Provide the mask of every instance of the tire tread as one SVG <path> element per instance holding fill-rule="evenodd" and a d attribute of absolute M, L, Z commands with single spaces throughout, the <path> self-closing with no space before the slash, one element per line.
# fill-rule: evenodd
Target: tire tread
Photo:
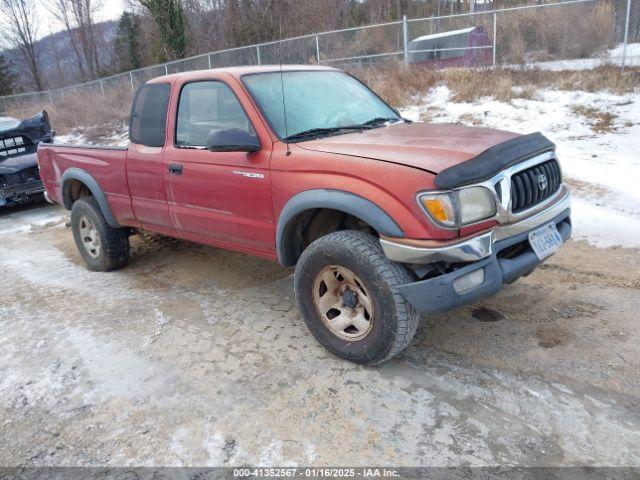
<path fill-rule="evenodd" d="M 79 198 L 72 206 L 72 223 L 76 215 L 79 215 L 81 210 L 88 210 L 92 215 L 92 221 L 97 222 L 96 228 L 102 233 L 102 247 L 104 254 L 100 266 L 88 264 L 89 268 L 100 271 L 112 271 L 123 267 L 128 263 L 130 255 L 130 247 L 128 231 L 124 228 L 115 228 L 108 224 L 102 212 L 96 199 L 91 196 Z M 84 258 L 80 245 L 77 246 Z"/>
<path fill-rule="evenodd" d="M 418 326 L 420 317 L 414 309 L 406 300 L 403 295 L 393 289 L 394 286 L 408 283 L 415 281 L 409 270 L 402 264 L 389 260 L 383 252 L 377 237 L 360 231 L 352 230 L 342 230 L 325 235 L 315 241 L 304 250 L 298 262 L 299 265 L 304 265 L 309 257 L 330 249 L 337 244 L 346 246 L 357 258 L 358 262 L 370 262 L 389 289 L 392 296 L 395 309 L 396 323 L 396 329 L 391 347 L 385 356 L 367 363 L 371 365 L 382 363 L 395 356 L 408 346 L 415 334 Z M 298 302 L 304 301 L 300 296 L 300 291 L 295 291 Z"/>

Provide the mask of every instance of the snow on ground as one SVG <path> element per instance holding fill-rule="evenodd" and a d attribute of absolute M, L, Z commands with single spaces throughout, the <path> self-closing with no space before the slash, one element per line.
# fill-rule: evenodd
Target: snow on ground
<path fill-rule="evenodd" d="M 574 238 L 585 239 L 595 245 L 605 247 L 613 246 L 640 247 L 640 141 L 640 93 L 617 95 L 606 92 L 563 91 L 551 89 L 540 90 L 534 99 L 515 99 L 507 104 L 488 97 L 474 103 L 451 102 L 449 89 L 445 86 L 439 86 L 430 90 L 420 102 L 404 110 L 403 115 L 409 119 L 461 123 L 526 133 L 540 131 L 557 144 L 557 150 L 566 179 L 572 188 L 574 199 L 573 210 Z"/>
<path fill-rule="evenodd" d="M 608 64 L 621 65 L 623 54 L 623 44 L 620 44 L 614 48 L 609 50 L 599 57 L 591 58 L 560 60 L 536 62 L 524 65 L 510 65 L 509 68 L 534 68 L 542 70 L 558 71 L 567 70 L 585 70 Z M 640 43 L 627 44 L 625 59 L 625 66 L 640 66 Z"/>
<path fill-rule="evenodd" d="M 41 229 L 39 228 L 54 226 L 63 224 L 66 219 L 65 213 L 55 206 L 49 205 L 39 208 L 30 208 L 27 206 L 11 208 L 7 208 L 0 211 L 0 243 L 2 243 L 1 237 L 5 235 L 11 235 Z"/>
<path fill-rule="evenodd" d="M 90 145 L 95 144 L 113 146 L 126 146 L 128 143 L 128 127 L 126 123 L 118 125 L 105 127 L 110 133 L 106 135 L 100 135 L 96 141 L 88 136 L 89 129 L 86 127 L 79 127 L 75 129 L 70 133 L 62 135 L 56 135 L 55 140 L 56 143 L 75 145 Z"/>

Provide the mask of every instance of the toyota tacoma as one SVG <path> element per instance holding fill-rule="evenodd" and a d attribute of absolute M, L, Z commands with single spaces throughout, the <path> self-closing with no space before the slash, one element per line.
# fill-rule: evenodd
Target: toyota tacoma
<path fill-rule="evenodd" d="M 491 295 L 533 270 L 570 238 L 570 200 L 552 142 L 539 133 L 523 135 L 497 130 L 407 121 L 360 81 L 341 70 L 319 66 L 241 67 L 174 74 L 151 80 L 138 89 L 132 104 L 128 147 L 91 147 L 42 144 L 37 152 L 41 174 L 50 198 L 70 210 L 72 232 L 79 251 L 90 270 L 107 271 L 125 266 L 129 257 L 129 236 L 137 231 L 145 230 L 271 259 L 295 270 L 295 295 L 303 320 L 320 343 L 338 356 L 361 364 L 376 364 L 395 356 L 409 344 L 417 328 L 419 315 L 446 311 Z"/>

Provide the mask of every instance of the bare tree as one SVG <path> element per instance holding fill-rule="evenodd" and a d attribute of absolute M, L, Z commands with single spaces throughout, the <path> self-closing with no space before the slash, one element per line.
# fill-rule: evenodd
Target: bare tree
<path fill-rule="evenodd" d="M 101 72 L 99 53 L 96 38 L 93 18 L 95 13 L 101 6 L 97 0 L 50 0 L 46 6 L 52 14 L 64 27 L 69 37 L 76 61 L 79 73 L 84 81 L 87 77 L 96 78 Z"/>
<path fill-rule="evenodd" d="M 68 35 L 71 46 L 76 60 L 76 64 L 82 81 L 87 79 L 82 55 L 80 51 L 79 40 L 77 37 L 77 31 L 74 24 L 72 24 L 72 18 L 69 9 L 68 0 L 52 0 L 47 6 L 47 8 L 50 12 L 64 27 Z"/>
<path fill-rule="evenodd" d="M 2 14 L 0 17 L 0 25 L 4 33 L 5 39 L 9 47 L 17 49 L 23 57 L 35 88 L 40 91 L 44 89 L 44 82 L 41 75 L 40 60 L 40 52 L 37 44 L 38 36 L 36 10 L 35 5 L 33 0 L 0 0 L 0 5 L 2 8 Z"/>

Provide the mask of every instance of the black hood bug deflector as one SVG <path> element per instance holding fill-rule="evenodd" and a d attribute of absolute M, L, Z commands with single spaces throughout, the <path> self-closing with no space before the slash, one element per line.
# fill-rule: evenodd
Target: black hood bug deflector
<path fill-rule="evenodd" d="M 545 152 L 555 150 L 555 144 L 539 132 L 520 136 L 490 147 L 471 159 L 443 170 L 435 177 L 435 185 L 440 189 L 451 189 L 487 180 L 506 168 Z"/>

